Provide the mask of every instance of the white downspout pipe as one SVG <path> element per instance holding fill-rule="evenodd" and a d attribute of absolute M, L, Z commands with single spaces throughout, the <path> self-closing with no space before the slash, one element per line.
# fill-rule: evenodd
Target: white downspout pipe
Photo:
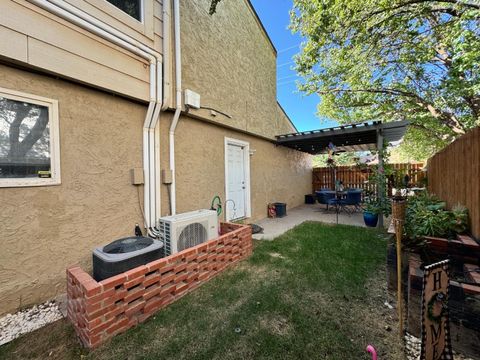
<path fill-rule="evenodd" d="M 163 0 L 162 14 L 163 24 L 163 70 L 164 68 L 163 79 L 164 88 L 163 95 L 162 106 L 161 110 L 163 111 L 167 110 L 170 105 L 171 85 L 171 65 L 170 56 L 171 48 L 170 50 L 171 42 L 171 0 Z"/>
<path fill-rule="evenodd" d="M 169 131 L 169 155 L 170 169 L 172 174 L 171 195 L 171 215 L 176 215 L 176 191 L 175 168 L 175 131 L 178 123 L 182 108 L 182 97 L 181 64 L 181 54 L 180 31 L 180 15 L 179 0 L 174 0 L 174 27 L 175 49 L 175 67 L 176 101 L 176 108 Z"/>
<path fill-rule="evenodd" d="M 164 96 L 163 87 L 162 60 L 162 55 L 145 45 L 102 22 L 69 4 L 61 0 L 28 0 L 32 3 L 58 16 L 107 40 L 149 61 L 150 66 L 149 77 L 149 105 L 144 123 L 143 146 L 143 157 L 145 176 L 144 206 L 145 212 L 145 226 L 148 231 L 155 223 L 156 219 L 159 214 L 159 188 L 155 185 L 158 181 L 158 177 L 159 173 L 158 168 L 159 164 L 154 160 L 159 160 L 155 150 L 159 147 L 155 140 L 155 129 L 157 126 L 159 114 L 163 105 L 162 102 Z"/>

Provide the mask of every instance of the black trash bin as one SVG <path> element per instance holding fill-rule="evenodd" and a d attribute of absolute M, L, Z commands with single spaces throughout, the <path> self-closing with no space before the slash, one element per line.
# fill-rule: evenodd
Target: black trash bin
<path fill-rule="evenodd" d="M 285 203 L 280 203 L 278 202 L 273 204 L 275 205 L 276 217 L 280 218 L 286 216 L 287 214 L 286 208 L 287 204 Z"/>
<path fill-rule="evenodd" d="M 309 194 L 305 195 L 305 204 L 315 204 L 315 196 L 312 194 Z"/>

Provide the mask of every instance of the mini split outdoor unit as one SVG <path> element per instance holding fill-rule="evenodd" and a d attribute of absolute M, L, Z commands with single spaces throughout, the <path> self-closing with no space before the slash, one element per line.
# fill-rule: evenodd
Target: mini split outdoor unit
<path fill-rule="evenodd" d="M 165 256 L 167 256 L 212 239 L 218 236 L 218 223 L 216 211 L 210 210 L 198 210 L 181 214 L 170 216 L 160 218 L 158 228 L 160 232 L 160 239 L 164 244 L 164 248 Z"/>

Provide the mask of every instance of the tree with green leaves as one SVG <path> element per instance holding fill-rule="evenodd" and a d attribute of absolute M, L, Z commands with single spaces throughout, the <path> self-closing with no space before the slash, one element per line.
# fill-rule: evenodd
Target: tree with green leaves
<path fill-rule="evenodd" d="M 405 148 L 412 155 L 422 158 L 429 156 L 473 127 L 480 125 L 480 0 L 295 0 L 291 15 L 291 28 L 306 39 L 301 53 L 296 56 L 296 69 L 304 79 L 299 88 L 309 94 L 317 93 L 321 98 L 318 108 L 319 114 L 342 123 L 362 122 L 369 120 L 393 121 L 407 119 L 411 124 L 405 138 Z"/>

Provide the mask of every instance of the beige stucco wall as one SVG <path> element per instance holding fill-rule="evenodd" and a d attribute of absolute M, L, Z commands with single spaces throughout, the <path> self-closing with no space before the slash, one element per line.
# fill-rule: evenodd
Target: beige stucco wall
<path fill-rule="evenodd" d="M 304 195 L 311 192 L 311 156 L 306 154 L 283 147 L 276 147 L 272 142 L 236 131 L 207 123 L 203 121 L 182 116 L 178 125 L 175 138 L 175 151 L 177 191 L 177 213 L 203 208 L 209 208 L 214 195 L 219 195 L 224 203 L 225 199 L 225 137 L 233 138 L 249 142 L 251 150 L 256 150 L 250 158 L 251 195 L 252 217 L 247 222 L 258 220 L 267 217 L 267 204 L 271 202 L 286 202 L 289 209 L 299 205 L 304 202 Z M 162 168 L 168 168 L 168 139 L 162 137 L 161 148 Z M 162 186 L 162 214 L 169 214 L 168 190 L 166 186 Z M 168 130 L 171 115 L 162 117 L 161 133 L 165 134 Z"/>
<path fill-rule="evenodd" d="M 2 242 L 0 257 L 0 315 L 19 307 L 46 300 L 65 290 L 65 267 L 78 263 L 85 269 L 91 269 L 91 251 L 93 247 L 132 234 L 134 223 L 142 223 L 136 188 L 130 184 L 129 169 L 142 167 L 142 128 L 147 104 L 141 104 L 66 81 L 0 65 L 0 86 L 58 100 L 60 116 L 61 168 L 62 184 L 58 186 L 30 188 L 0 188 L 0 231 Z M 232 120 L 220 115 L 213 117 L 208 110 L 190 110 L 194 114 L 214 123 L 182 116 L 176 132 L 176 148 L 177 212 L 209 207 L 213 196 L 218 194 L 225 202 L 225 137 L 247 141 L 255 152 L 250 158 L 252 218 L 246 221 L 254 221 L 265 217 L 267 203 L 275 201 L 286 202 L 289 209 L 303 203 L 303 196 L 311 190 L 311 159 L 308 155 L 275 145 L 266 139 L 241 132 L 246 131 L 270 138 L 278 134 L 292 132 L 293 127 L 276 103 L 276 55 L 246 0 L 221 1 L 216 16 L 208 15 L 209 0 L 180 1 L 182 8 L 182 52 L 184 89 L 189 88 L 201 94 L 202 104 L 231 114 Z M 168 134 L 172 113 L 161 113 L 160 125 L 161 169 L 168 169 Z M 167 186 L 161 185 L 162 215 L 170 213 Z M 238 129 L 226 129 L 224 125 Z"/>
<path fill-rule="evenodd" d="M 277 105 L 276 98 L 276 53 L 246 0 L 236 0 L 222 1 L 217 8 L 217 12 L 212 17 L 208 13 L 211 0 L 191 0 L 181 2 L 181 39 L 183 82 L 183 89 L 190 89 L 200 94 L 202 105 L 215 108 L 232 116 L 231 120 L 223 115 L 211 116 L 210 110 L 190 110 L 194 114 L 247 131 L 270 137 L 284 133 L 292 132 L 293 128 Z"/>
<path fill-rule="evenodd" d="M 0 188 L 0 232 L 1 236 L 0 267 L 0 315 L 17 308 L 48 299 L 65 290 L 65 267 L 79 262 L 86 269 L 91 268 L 91 251 L 93 247 L 133 233 L 135 222 L 141 223 L 136 188 L 130 184 L 129 169 L 142 166 L 142 128 L 146 107 L 120 98 L 60 80 L 0 65 L 0 86 L 58 100 L 61 150 L 61 168 L 62 184 L 58 186 L 21 188 Z"/>

